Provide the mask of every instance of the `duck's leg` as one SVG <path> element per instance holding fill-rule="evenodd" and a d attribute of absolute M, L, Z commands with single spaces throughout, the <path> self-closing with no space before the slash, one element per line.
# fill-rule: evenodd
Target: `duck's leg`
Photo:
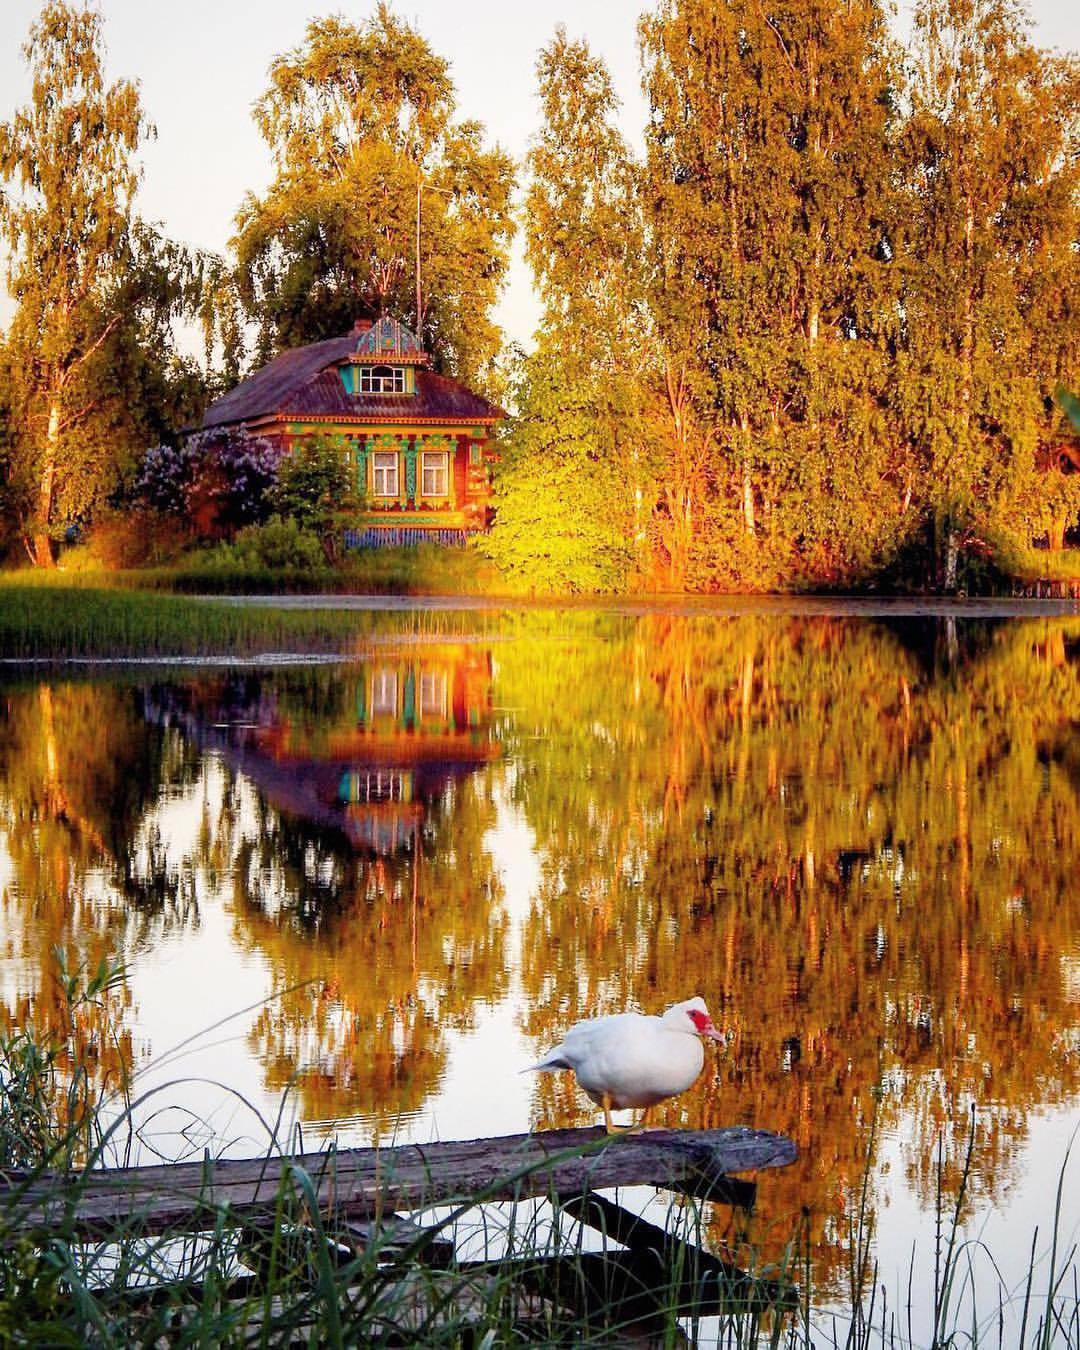
<path fill-rule="evenodd" d="M 610 1135 L 625 1134 L 632 1130 L 634 1126 L 619 1126 L 614 1123 L 611 1116 L 612 1102 L 610 1094 L 604 1092 L 601 1103 L 604 1114 L 606 1131 Z"/>

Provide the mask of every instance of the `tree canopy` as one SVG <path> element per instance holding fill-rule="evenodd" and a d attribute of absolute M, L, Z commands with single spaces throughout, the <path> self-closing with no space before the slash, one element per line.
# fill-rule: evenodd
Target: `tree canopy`
<path fill-rule="evenodd" d="M 532 504 L 534 549 L 520 536 L 515 478 L 542 492 L 541 465 L 590 440 L 605 447 L 582 455 L 580 467 L 606 502 L 608 478 L 628 485 L 638 505 L 621 526 L 626 545 L 647 535 L 648 550 L 633 549 L 636 573 L 672 587 L 711 588 L 872 584 L 880 577 L 957 587 L 961 562 L 1041 543 L 1057 549 L 1080 523 L 1080 475 L 1054 389 L 1076 381 L 1080 283 L 1080 63 L 1033 47 L 1022 12 L 1007 0 L 920 0 L 906 52 L 894 41 L 880 0 L 765 7 L 750 0 L 659 0 L 638 26 L 648 113 L 644 155 L 635 160 L 611 124 L 613 97 L 603 64 L 559 34 L 538 63 L 542 126 L 528 161 L 528 256 L 545 307 L 535 339 L 541 359 L 525 366 L 521 422 L 512 434 L 497 528 L 521 572 L 548 554 L 543 505 Z M 583 419 L 574 416 L 584 371 L 599 375 Z M 547 437 L 537 437 L 537 405 L 552 416 Z M 561 494 L 549 512 L 565 522 Z"/>
<path fill-rule="evenodd" d="M 512 227 L 513 162 L 502 149 L 485 147 L 481 125 L 456 118 L 455 93 L 448 66 L 417 30 L 383 3 L 359 26 L 339 16 L 311 21 L 303 45 L 273 60 L 267 90 L 255 106 L 255 120 L 274 157 L 277 175 L 264 197 L 249 194 L 238 215 L 235 242 L 241 298 L 258 331 L 258 357 L 347 331 L 356 316 L 392 313 L 421 334 L 439 364 L 468 380 L 479 380 L 493 361 L 501 339 L 490 314 L 506 270 Z M 421 284 L 415 278 L 418 247 Z"/>
<path fill-rule="evenodd" d="M 38 563 L 51 563 L 56 542 L 93 518 L 145 444 L 174 443 L 207 395 L 284 349 L 343 333 L 356 319 L 390 313 L 416 329 L 438 368 L 498 398 L 512 392 L 515 416 L 502 438 L 495 528 L 483 546 L 507 573 L 543 589 L 608 590 L 633 584 L 682 589 L 988 584 L 1020 558 L 1056 560 L 1080 535 L 1080 452 L 1060 390 L 1080 388 L 1080 60 L 1038 50 L 1014 0 L 917 0 L 906 45 L 895 40 L 883 0 L 810 0 L 792 9 L 745 0 L 655 0 L 638 25 L 647 121 L 639 154 L 620 131 L 618 98 L 603 59 L 559 28 L 536 62 L 541 123 L 527 155 L 520 221 L 542 312 L 531 351 L 504 353 L 494 315 L 514 231 L 515 165 L 475 121 L 460 118 L 449 62 L 384 2 L 358 23 L 339 16 L 312 19 L 299 46 L 274 58 L 253 115 L 276 166 L 269 189 L 242 200 L 230 258 L 194 255 L 139 218 L 137 150 L 152 131 L 134 83 L 105 78 L 101 13 L 68 0 L 45 0 L 24 51 L 34 74 L 31 102 L 0 126 L 0 226 L 16 313 L 0 347 L 0 447 L 6 528 Z M 172 335 L 181 315 L 202 321 L 206 369 L 179 356 Z"/>
<path fill-rule="evenodd" d="M 517 361 L 516 415 L 496 489 L 497 527 L 486 546 L 501 568 L 541 590 L 604 591 L 623 585 L 635 561 L 635 460 L 639 415 L 635 357 L 647 344 L 639 323 L 641 233 L 636 228 L 636 187 L 630 150 L 612 122 L 618 103 L 605 63 L 560 28 L 538 58 L 537 69 L 545 125 L 528 155 L 530 182 L 525 201 L 525 249 L 544 305 L 535 350 Z"/>

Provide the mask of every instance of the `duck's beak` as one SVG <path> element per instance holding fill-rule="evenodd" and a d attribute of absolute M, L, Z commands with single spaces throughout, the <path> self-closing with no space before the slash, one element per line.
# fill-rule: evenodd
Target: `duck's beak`
<path fill-rule="evenodd" d="M 702 1029 L 701 1035 L 722 1044 L 726 1044 L 727 1040 L 725 1033 L 719 1030 L 710 1021 L 707 1026 Z"/>

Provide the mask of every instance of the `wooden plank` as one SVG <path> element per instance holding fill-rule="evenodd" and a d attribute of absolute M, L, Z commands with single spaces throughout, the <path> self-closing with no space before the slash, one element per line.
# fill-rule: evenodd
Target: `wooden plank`
<path fill-rule="evenodd" d="M 772 1132 L 735 1127 L 705 1132 L 664 1131 L 608 1136 L 601 1130 L 569 1130 L 378 1149 L 333 1150 L 315 1154 L 105 1170 L 77 1178 L 0 1176 L 5 1212 L 14 1231 L 98 1238 L 119 1232 L 193 1231 L 211 1227 L 223 1210 L 236 1222 L 272 1210 L 282 1184 L 301 1210 L 305 1194 L 296 1177 L 297 1168 L 309 1177 L 320 1211 L 351 1221 L 469 1200 L 504 1201 L 571 1194 L 626 1185 L 650 1185 L 679 1191 L 700 1186 L 726 1174 L 788 1165 L 797 1157 L 794 1142 Z"/>
<path fill-rule="evenodd" d="M 433 1268 L 448 1269 L 453 1262 L 455 1250 L 453 1241 L 437 1228 L 424 1226 L 398 1216 L 393 1216 L 384 1221 L 343 1219 L 333 1225 L 332 1233 L 336 1240 L 348 1243 L 356 1254 L 375 1247 L 380 1261 L 397 1262 L 410 1255 L 412 1259 Z"/>
<path fill-rule="evenodd" d="M 628 1249 L 631 1254 L 644 1260 L 644 1268 L 667 1272 L 679 1271 L 682 1279 L 674 1291 L 682 1301 L 680 1310 L 694 1297 L 714 1310 L 722 1304 L 728 1309 L 734 1305 L 753 1311 L 795 1306 L 794 1286 L 775 1279 L 758 1277 L 732 1263 L 721 1260 L 697 1245 L 690 1243 L 602 1196 L 591 1193 L 562 1201 L 562 1208 L 582 1223 Z M 707 1315 L 703 1306 L 697 1309 L 699 1315 Z"/>

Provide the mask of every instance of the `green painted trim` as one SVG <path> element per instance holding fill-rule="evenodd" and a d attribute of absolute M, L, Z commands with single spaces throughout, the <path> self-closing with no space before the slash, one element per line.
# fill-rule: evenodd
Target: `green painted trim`
<path fill-rule="evenodd" d="M 321 422 L 301 422 L 285 424 L 289 435 L 313 435 L 378 436 L 384 434 L 400 436 L 445 436 L 455 439 L 459 436 L 471 436 L 476 439 L 484 440 L 488 439 L 483 429 L 470 428 L 469 424 L 434 422 L 405 421 L 392 423 L 383 422 L 337 421 L 328 420 Z M 274 426 L 272 421 L 263 426 L 266 434 L 273 434 Z"/>
<path fill-rule="evenodd" d="M 367 498 L 370 492 L 369 485 L 368 440 L 365 436 L 356 441 L 356 455 L 357 489 L 359 496 L 363 499 Z"/>
<path fill-rule="evenodd" d="M 416 502 L 418 493 L 417 474 L 417 446 L 415 437 L 409 437 L 403 450 L 405 465 L 405 499 L 411 504 Z"/>
<path fill-rule="evenodd" d="M 415 510 L 386 510 L 363 512 L 357 518 L 363 527 L 375 527 L 379 526 L 396 527 L 400 526 L 437 528 L 458 527 L 464 524 L 465 516 L 464 511 Z"/>

